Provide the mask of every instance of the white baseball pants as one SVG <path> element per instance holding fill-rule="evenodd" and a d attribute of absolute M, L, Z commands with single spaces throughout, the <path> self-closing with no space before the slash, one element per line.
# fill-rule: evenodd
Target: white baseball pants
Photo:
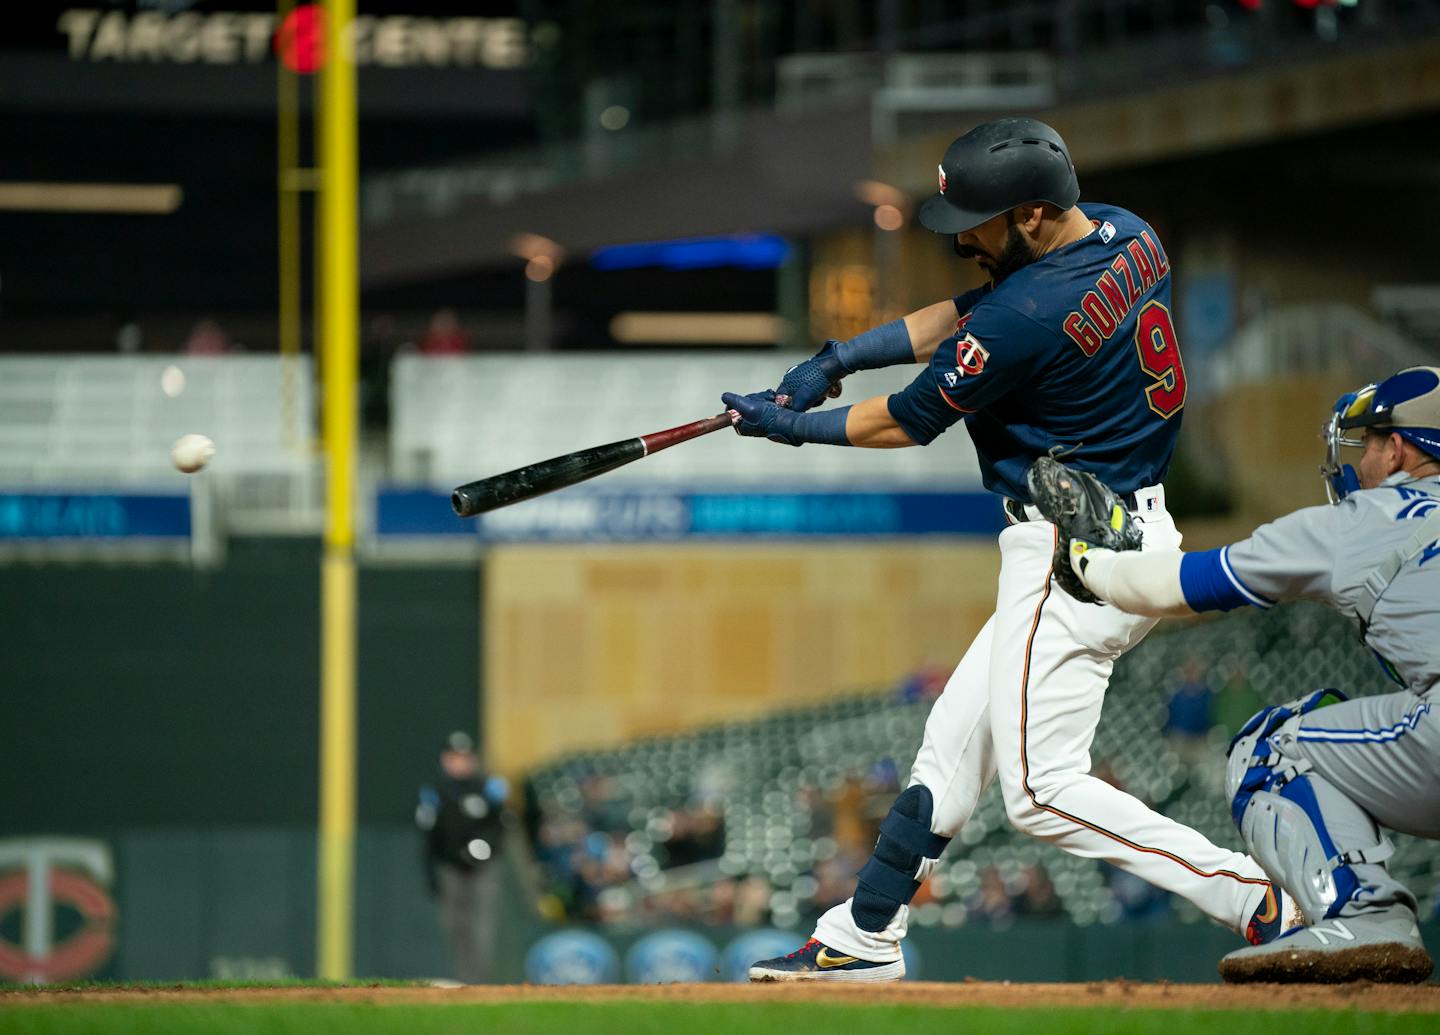
<path fill-rule="evenodd" d="M 1001 561 L 996 611 L 971 644 L 930 713 L 909 783 L 929 787 L 934 799 L 932 831 L 952 838 L 970 817 L 991 780 L 998 775 L 1009 820 L 1018 829 L 1081 857 L 1106 860 L 1165 890 L 1184 896 L 1208 915 L 1235 931 L 1243 931 L 1269 883 L 1259 865 L 1245 855 L 1217 847 L 1197 832 L 1156 813 L 1134 797 L 1090 775 L 1090 750 L 1114 661 L 1148 634 L 1156 620 L 1074 600 L 1050 580 L 1050 570 L 1057 529 L 1027 506 L 1028 521 L 1010 525 L 1000 536 Z M 855 925 L 849 901 L 824 913 L 814 936 L 838 952 L 877 962 L 895 961 L 907 928 L 909 907 L 904 905 L 884 931 L 866 932 Z M 1181 537 L 1164 506 L 1163 490 L 1158 487 L 1137 493 L 1145 549 L 1178 549 Z M 928 877 L 935 862 L 924 860 L 917 879 Z"/>

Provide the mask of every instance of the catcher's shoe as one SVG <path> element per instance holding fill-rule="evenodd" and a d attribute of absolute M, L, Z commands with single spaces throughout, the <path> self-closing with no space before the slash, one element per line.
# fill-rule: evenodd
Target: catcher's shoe
<path fill-rule="evenodd" d="M 1364 980 L 1388 983 L 1417 983 L 1426 980 L 1434 966 L 1422 943 L 1414 914 L 1403 907 L 1384 912 L 1329 919 L 1307 927 L 1296 927 L 1270 943 L 1240 949 L 1223 957 L 1219 965 L 1220 974 L 1227 982 L 1336 983 Z"/>
<path fill-rule="evenodd" d="M 836 952 L 812 937 L 799 949 L 787 955 L 757 962 L 749 968 L 748 977 L 751 982 L 804 981 L 886 982 L 901 980 L 906 972 L 903 960 L 886 963 L 875 963 Z"/>
<path fill-rule="evenodd" d="M 1250 919 L 1245 932 L 1246 940 L 1252 945 L 1262 945 L 1272 942 L 1294 928 L 1304 925 L 1304 918 L 1294 899 L 1281 888 L 1270 884 L 1266 889 L 1266 894 Z"/>

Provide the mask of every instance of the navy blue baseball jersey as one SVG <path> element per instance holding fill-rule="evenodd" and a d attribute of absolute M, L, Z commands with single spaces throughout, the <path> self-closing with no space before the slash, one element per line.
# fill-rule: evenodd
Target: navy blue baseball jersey
<path fill-rule="evenodd" d="M 1170 264 L 1154 230 L 1133 213 L 1109 205 L 1081 204 L 1096 228 L 1087 236 L 1046 255 L 1000 282 L 957 297 L 957 333 L 940 344 L 927 367 L 906 390 L 889 397 L 889 413 L 914 441 L 923 445 L 963 418 L 978 452 L 985 487 L 1005 496 L 1029 503 L 1025 474 L 1034 460 L 1058 448 L 1062 462 L 1093 474 L 1120 494 L 1160 482 L 1168 469 L 1180 427 L 1186 381 L 1170 307 Z"/>

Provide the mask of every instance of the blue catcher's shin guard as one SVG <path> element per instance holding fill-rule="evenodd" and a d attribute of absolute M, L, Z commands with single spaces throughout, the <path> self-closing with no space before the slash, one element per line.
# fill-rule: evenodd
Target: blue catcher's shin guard
<path fill-rule="evenodd" d="M 1296 741 L 1304 715 L 1345 697 L 1334 691 L 1318 691 L 1296 701 L 1264 709 L 1246 723 L 1231 744 L 1226 774 L 1233 818 L 1251 854 L 1269 876 L 1293 898 L 1310 924 L 1339 915 L 1367 886 L 1356 866 L 1381 865 L 1394 851 L 1369 814 L 1316 774 Z M 1335 840 L 1334 830 L 1340 830 L 1342 844 Z"/>
<path fill-rule="evenodd" d="M 951 839 L 932 833 L 930 826 L 933 808 L 933 796 L 924 785 L 915 785 L 902 792 L 881 824 L 879 837 L 871 858 L 858 873 L 858 883 L 852 902 L 852 915 L 859 929 L 871 932 L 881 931 L 891 922 L 900 907 L 909 903 L 919 886 L 917 875 L 923 859 L 937 859 Z"/>

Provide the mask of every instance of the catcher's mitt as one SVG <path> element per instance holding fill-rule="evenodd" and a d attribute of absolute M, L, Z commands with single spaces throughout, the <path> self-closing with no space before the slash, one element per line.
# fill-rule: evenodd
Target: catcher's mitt
<path fill-rule="evenodd" d="M 1083 602 L 1102 603 L 1087 587 L 1072 568 L 1070 561 L 1070 541 L 1078 539 L 1091 546 L 1118 551 L 1141 549 L 1142 533 L 1116 494 L 1091 474 L 1072 470 L 1048 457 L 1042 457 L 1033 464 L 1027 476 L 1027 483 L 1035 505 L 1059 530 L 1052 567 L 1054 578 L 1070 595 Z"/>

